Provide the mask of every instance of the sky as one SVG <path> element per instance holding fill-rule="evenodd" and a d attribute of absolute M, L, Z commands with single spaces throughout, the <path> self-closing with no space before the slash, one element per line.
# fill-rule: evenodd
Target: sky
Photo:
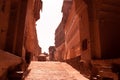
<path fill-rule="evenodd" d="M 36 22 L 37 26 L 36 25 L 37 33 L 38 41 L 39 45 L 42 49 L 42 52 L 48 52 L 46 53 L 50 52 L 48 50 L 49 46 L 54 46 L 55 44 L 54 45 L 55 41 L 54 43 L 55 35 L 55 31 L 59 24 L 60 24 L 62 18 L 61 7 L 62 9 L 63 0 L 42 0 L 43 4 L 42 11 L 40 13 L 40 20 L 39 20 Z"/>

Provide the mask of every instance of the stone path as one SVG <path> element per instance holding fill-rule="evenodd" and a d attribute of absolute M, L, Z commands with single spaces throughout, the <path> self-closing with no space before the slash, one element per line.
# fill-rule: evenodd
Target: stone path
<path fill-rule="evenodd" d="M 29 73 L 28 74 L 26 78 L 24 79 L 27 80 L 88 80 L 88 79 L 84 77 L 77 71 L 69 65 L 63 62 L 47 62 L 49 61 L 45 62 L 32 61 L 29 67 L 28 68 Z"/>

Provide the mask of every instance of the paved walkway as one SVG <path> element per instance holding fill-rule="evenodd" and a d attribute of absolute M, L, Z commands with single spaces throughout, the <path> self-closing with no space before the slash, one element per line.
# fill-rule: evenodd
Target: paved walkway
<path fill-rule="evenodd" d="M 69 65 L 63 62 L 47 62 L 49 61 L 45 62 L 32 61 L 29 67 L 28 68 L 29 73 L 28 74 L 26 78 L 24 79 L 27 80 L 88 80 L 88 79 L 84 77 L 77 71 Z"/>

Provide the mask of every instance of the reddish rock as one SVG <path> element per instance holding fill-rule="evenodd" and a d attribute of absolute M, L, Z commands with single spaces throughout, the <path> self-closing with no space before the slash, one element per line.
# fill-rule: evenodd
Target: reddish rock
<path fill-rule="evenodd" d="M 65 51 L 66 47 L 65 46 L 65 34 L 64 29 L 69 13 L 71 8 L 72 2 L 71 0 L 68 1 L 66 0 L 63 2 L 62 13 L 63 11 L 63 17 L 61 22 L 55 32 L 55 48 L 56 46 L 55 59 L 61 61 L 62 61 L 66 58 Z"/>
<path fill-rule="evenodd" d="M 99 59 L 101 58 L 103 59 L 118 58 L 120 57 L 120 54 L 118 54 L 120 51 L 119 52 L 119 47 L 118 47 L 120 44 L 119 39 L 120 41 L 120 36 L 117 35 L 120 34 L 119 28 L 120 22 L 119 24 L 120 17 L 119 12 L 120 14 L 120 7 L 117 5 L 120 5 L 120 1 L 119 0 L 111 1 L 113 0 L 109 0 L 103 1 L 105 0 L 98 1 L 94 1 L 93 3 L 90 1 L 86 0 L 87 5 L 88 3 L 89 18 L 90 26 L 91 38 L 91 42 L 92 52 L 93 58 Z M 91 7 L 93 8 L 90 8 Z"/>
<path fill-rule="evenodd" d="M 119 51 L 119 46 L 118 48 L 120 36 L 118 36 L 119 32 L 119 28 L 118 27 L 120 24 L 119 25 L 120 16 L 118 15 L 119 13 L 120 7 L 117 5 L 120 5 L 120 4 L 119 0 L 111 1 L 113 0 L 107 1 L 109 0 L 104 1 L 104 0 L 99 1 L 91 0 L 74 0 L 72 6 L 70 13 L 67 20 L 65 24 L 66 24 L 64 29 L 65 31 L 65 52 L 64 54 L 66 58 L 63 59 L 69 60 L 70 64 L 73 64 L 73 67 L 75 64 L 74 63 L 77 59 L 77 62 L 85 69 L 83 69 L 86 74 L 90 75 L 91 71 L 90 70 L 92 65 L 91 64 L 91 60 L 94 59 L 109 59 L 120 58 Z M 60 56 L 61 58 L 61 55 L 58 55 L 58 57 Z M 77 57 L 79 57 L 80 56 L 79 60 Z M 77 66 L 79 66 L 80 65 L 75 65 Z"/>
<path fill-rule="evenodd" d="M 41 53 L 41 50 L 38 44 L 36 30 L 36 26 L 35 21 L 39 19 L 39 12 L 42 7 L 42 3 L 41 0 L 29 0 L 31 1 L 23 0 L 12 0 L 8 1 L 4 0 L 0 0 L 1 1 L 0 4 L 1 5 L 0 8 L 0 49 L 7 51 L 22 58 L 24 60 L 31 59 L 27 61 L 29 62 L 31 60 L 37 60 L 37 56 Z"/>
<path fill-rule="evenodd" d="M 26 17 L 26 21 L 25 36 L 25 48 L 26 54 L 31 54 L 31 60 L 37 60 L 37 58 L 41 52 L 40 48 L 38 44 L 37 36 L 36 31 L 36 24 L 35 23 L 37 19 L 38 21 L 39 17 L 39 12 L 41 8 L 42 3 L 41 2 L 40 0 L 35 0 L 35 3 L 34 0 L 30 0 L 32 1 L 28 1 L 27 12 Z M 33 10 L 34 8 L 34 12 Z"/>

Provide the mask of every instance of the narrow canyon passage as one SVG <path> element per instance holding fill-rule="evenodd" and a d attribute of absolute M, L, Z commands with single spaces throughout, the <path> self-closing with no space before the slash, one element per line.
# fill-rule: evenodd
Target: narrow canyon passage
<path fill-rule="evenodd" d="M 52 18 L 57 18 L 53 13 L 49 13 L 47 9 L 45 15 L 43 15 L 52 20 L 47 20 L 45 24 L 45 20 L 42 19 L 40 11 L 44 11 L 43 5 L 45 0 L 0 0 L 0 80 L 22 80 L 21 78 L 25 76 L 25 80 L 50 80 L 60 80 L 58 79 L 65 80 L 84 80 L 82 75 L 86 76 L 93 80 L 120 80 L 120 23 L 120 0 L 64 0 L 60 10 L 61 16 L 59 23 L 54 31 L 54 45 L 49 45 L 49 48 L 47 48 L 49 54 L 42 52 L 43 48 L 41 44 L 40 46 L 39 44 L 36 27 L 38 26 L 40 30 L 46 26 L 41 26 L 37 25 L 37 20 L 41 19 L 45 25 L 47 22 L 54 23 L 58 20 Z M 48 31 L 43 31 L 44 33 L 39 36 L 40 39 L 46 40 L 44 44 L 44 42 L 39 42 L 45 45 L 46 43 L 50 43 L 50 38 L 46 39 L 42 39 L 41 35 L 43 35 L 47 32 L 50 34 L 51 24 L 47 26 Z M 49 11 L 52 12 L 53 7 L 51 4 L 54 0 L 47 0 L 51 2 L 50 4 L 52 7 Z M 57 4 L 58 0 L 56 0 L 55 9 L 59 5 Z M 51 17 L 48 17 L 47 14 L 51 14 Z M 49 37 L 49 34 L 44 36 Z M 60 62 L 53 62 L 58 61 Z M 58 12 L 60 11 L 55 11 Z"/>

